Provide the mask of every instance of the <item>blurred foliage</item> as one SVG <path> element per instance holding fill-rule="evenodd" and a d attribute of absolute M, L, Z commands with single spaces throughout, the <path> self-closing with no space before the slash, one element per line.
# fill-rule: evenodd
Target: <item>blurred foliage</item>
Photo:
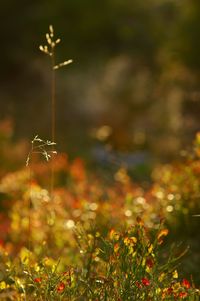
<path fill-rule="evenodd" d="M 65 285 L 60 288 L 63 297 L 71 291 L 72 296 L 76 296 L 76 290 L 82 291 L 84 301 L 92 296 L 105 298 L 105 289 L 108 288 L 108 300 L 114 300 L 116 296 L 126 300 L 130 297 L 128 293 L 139 295 L 142 301 L 153 292 L 148 289 L 153 285 L 158 300 L 173 300 L 173 294 L 186 293 L 185 297 L 195 300 L 194 283 L 198 284 L 200 280 L 198 267 L 199 257 L 199 220 L 200 170 L 199 162 L 200 150 L 200 134 L 197 135 L 192 149 L 176 162 L 155 168 L 152 175 L 152 184 L 145 187 L 137 184 L 124 167 L 120 167 L 112 176 L 109 182 L 105 182 L 95 173 L 89 172 L 82 160 L 78 157 L 72 161 L 64 154 L 58 154 L 53 161 L 55 174 L 55 187 L 51 195 L 49 191 L 51 162 L 40 161 L 40 154 L 35 154 L 31 158 L 29 167 L 23 167 L 19 167 L 21 158 L 16 155 L 20 149 L 20 154 L 25 158 L 30 148 L 20 143 L 16 145 L 9 137 L 9 123 L 2 125 L 1 144 L 1 159 L 4 164 L 1 169 L 0 189 L 1 219 L 0 246 L 2 250 L 2 258 L 7 268 L 6 274 L 2 266 L 2 291 L 4 296 L 8 292 L 15 293 L 17 288 L 22 294 L 29 293 L 29 287 L 37 294 L 49 296 L 58 293 L 57 288 L 63 281 L 63 277 L 60 273 L 71 269 L 76 284 L 71 287 Z M 161 250 L 153 255 L 147 252 L 145 257 L 150 266 L 144 270 L 145 265 L 140 265 L 141 253 L 150 247 L 150 241 Z M 184 276 L 193 283 L 191 291 L 181 283 Z M 130 277 L 137 262 L 139 264 L 136 277 L 133 282 Z M 165 278 L 165 284 L 161 285 L 158 279 L 164 271 Z M 163 238 L 168 234 L 168 230 L 163 225 L 163 220 L 169 231 L 168 240 L 164 245 Z M 122 284 L 118 291 L 115 287 L 113 281 Z M 181 266 L 174 258 L 183 257 Z M 174 279 L 172 275 L 178 267 L 179 273 Z M 55 272 L 55 267 L 59 260 L 59 273 Z M 13 156 L 8 157 L 9 149 L 12 149 Z M 13 287 L 10 283 L 10 276 L 15 283 Z M 87 287 L 93 287 L 94 296 Z M 50 270 L 46 266 L 45 260 L 49 262 Z M 138 223 L 141 227 L 141 232 L 136 228 Z M 138 255 L 133 257 L 134 249 Z M 38 293 L 37 285 L 41 286 Z M 12 164 L 5 165 L 11 160 Z M 47 287 L 45 284 L 48 274 Z M 21 285 L 21 290 L 16 284 Z M 171 250 L 169 246 L 173 242 Z M 189 246 L 190 250 L 185 254 Z"/>
<path fill-rule="evenodd" d="M 1 24 L 0 28 L 1 44 L 1 73 L 2 87 L 0 97 L 2 110 L 1 117 L 12 116 L 16 124 L 16 132 L 18 136 L 34 135 L 38 131 L 42 135 L 47 135 L 48 129 L 48 121 L 50 113 L 48 98 L 50 69 L 46 60 L 38 51 L 38 46 L 43 42 L 43 32 L 47 29 L 49 24 L 53 23 L 56 31 L 62 38 L 63 45 L 57 54 L 59 61 L 66 57 L 73 58 L 75 62 L 69 69 L 57 75 L 57 92 L 58 96 L 57 111 L 57 125 L 58 137 L 63 147 L 68 148 L 69 153 L 87 154 L 89 145 L 95 144 L 91 142 L 90 131 L 95 127 L 107 125 L 113 128 L 111 144 L 115 149 L 123 149 L 123 151 L 132 151 L 136 149 L 146 149 L 158 156 L 176 156 L 177 151 L 184 145 L 191 142 L 193 135 L 199 128 L 198 118 L 200 109 L 199 72 L 200 63 L 199 58 L 200 45 L 198 37 L 200 6 L 198 0 L 182 0 L 170 1 L 149 0 L 144 2 L 136 0 L 104 0 L 100 2 L 91 0 L 61 1 L 27 1 L 2 0 L 1 5 Z"/>
<path fill-rule="evenodd" d="M 29 55 L 34 55 L 33 41 L 37 46 L 44 28 L 53 21 L 55 25 L 59 29 L 62 36 L 67 37 L 66 42 L 66 47 L 64 53 L 68 47 L 69 54 L 78 57 L 82 56 L 89 60 L 97 58 L 97 54 L 115 55 L 120 53 L 129 51 L 130 55 L 136 55 L 142 59 L 148 64 L 155 64 L 157 60 L 157 56 L 162 48 L 175 50 L 179 44 L 178 55 L 182 57 L 183 63 L 187 62 L 190 67 L 197 67 L 199 48 L 197 43 L 200 6 L 198 0 L 186 1 L 175 1 L 167 0 L 163 1 L 155 0 L 150 0 L 143 3 L 137 0 L 132 1 L 113 0 L 97 2 L 89 0 L 85 1 L 79 0 L 66 2 L 61 0 L 56 2 L 52 1 L 33 1 L 28 3 L 25 1 L 18 3 L 12 0 L 1 2 L 1 21 L 4 26 L 1 26 L 1 35 L 4 39 L 1 59 L 5 62 L 5 58 L 10 59 L 18 60 L 18 55 L 23 60 L 29 59 Z M 190 62 L 189 58 L 196 63 Z"/>

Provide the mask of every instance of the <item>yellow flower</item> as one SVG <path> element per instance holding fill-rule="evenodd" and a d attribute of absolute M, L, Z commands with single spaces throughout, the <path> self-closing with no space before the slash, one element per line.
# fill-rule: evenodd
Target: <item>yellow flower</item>
<path fill-rule="evenodd" d="M 151 243 L 150 246 L 149 245 L 148 250 L 149 254 L 151 254 L 153 250 L 153 245 Z"/>
<path fill-rule="evenodd" d="M 160 283 L 161 282 L 163 281 L 165 277 L 165 273 L 161 273 L 158 279 Z"/>
<path fill-rule="evenodd" d="M 120 235 L 117 231 L 116 232 L 113 228 L 110 232 L 109 236 L 111 240 L 113 240 L 118 241 L 120 237 Z"/>
<path fill-rule="evenodd" d="M 176 269 L 174 272 L 173 270 L 172 277 L 175 279 L 179 278 L 178 277 L 178 273 Z"/>
<path fill-rule="evenodd" d="M 5 281 L 1 281 L 0 284 L 0 289 L 2 290 L 7 288 L 7 283 L 6 285 Z"/>
<path fill-rule="evenodd" d="M 124 244 L 127 246 L 134 246 L 137 242 L 137 238 L 133 236 L 134 237 L 125 237 L 124 240 Z"/>

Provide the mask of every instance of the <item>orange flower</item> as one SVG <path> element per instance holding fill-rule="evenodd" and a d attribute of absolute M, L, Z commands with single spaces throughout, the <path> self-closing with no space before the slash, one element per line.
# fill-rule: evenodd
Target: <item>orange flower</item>
<path fill-rule="evenodd" d="M 168 235 L 169 232 L 168 229 L 163 229 L 161 230 L 160 230 L 157 237 L 158 241 L 158 244 L 162 244 L 163 240 L 163 237 Z"/>
<path fill-rule="evenodd" d="M 60 282 L 57 288 L 57 290 L 60 294 L 65 288 L 65 284 L 62 282 Z"/>
<path fill-rule="evenodd" d="M 34 279 L 34 282 L 39 283 L 43 280 L 39 277 L 38 277 Z"/>
<path fill-rule="evenodd" d="M 167 229 L 163 229 L 159 231 L 158 236 L 157 235 L 158 240 L 163 236 L 167 236 L 169 232 L 169 230 Z"/>

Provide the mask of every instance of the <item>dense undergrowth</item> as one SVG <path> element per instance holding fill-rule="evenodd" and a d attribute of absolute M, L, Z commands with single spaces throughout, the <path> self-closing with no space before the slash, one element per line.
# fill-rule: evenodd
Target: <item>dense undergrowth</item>
<path fill-rule="evenodd" d="M 60 154 L 54 158 L 55 186 L 53 192 L 49 193 L 49 176 L 52 162 L 41 161 L 38 154 L 34 155 L 29 167 L 17 168 L 23 152 L 25 157 L 26 148 L 24 144 L 14 145 L 8 137 L 5 126 L 1 133 L 1 158 L 2 162 L 0 186 L 1 208 L 0 257 L 0 300 L 183 300 L 199 300 L 199 273 L 198 269 L 199 257 L 199 235 L 197 230 L 199 209 L 200 181 L 200 134 L 197 135 L 193 150 L 178 162 L 161 166 L 153 171 L 153 184 L 147 190 L 133 181 L 124 168 L 120 168 L 113 176 L 113 184 L 108 186 L 92 173 L 87 171 L 82 160 L 78 158 L 70 163 L 66 155 Z M 11 170 L 6 163 L 11 161 L 16 170 Z M 9 151 L 13 153 L 12 158 L 8 157 Z M 188 252 L 187 247 L 192 248 Z"/>

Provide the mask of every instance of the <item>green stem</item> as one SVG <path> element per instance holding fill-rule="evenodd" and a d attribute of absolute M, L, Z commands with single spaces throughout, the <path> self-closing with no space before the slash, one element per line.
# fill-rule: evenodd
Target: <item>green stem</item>
<path fill-rule="evenodd" d="M 55 142 L 55 120 L 56 110 L 55 105 L 56 101 L 55 88 L 56 84 L 55 77 L 55 72 L 54 68 L 55 64 L 55 54 L 53 46 L 52 48 L 51 65 L 52 71 L 51 69 L 52 74 L 51 85 L 51 141 L 54 142 Z M 50 191 L 50 195 L 52 196 L 54 185 L 54 164 L 52 159 L 51 164 L 51 176 Z M 54 151 L 54 145 L 52 145 L 52 151 Z"/>

